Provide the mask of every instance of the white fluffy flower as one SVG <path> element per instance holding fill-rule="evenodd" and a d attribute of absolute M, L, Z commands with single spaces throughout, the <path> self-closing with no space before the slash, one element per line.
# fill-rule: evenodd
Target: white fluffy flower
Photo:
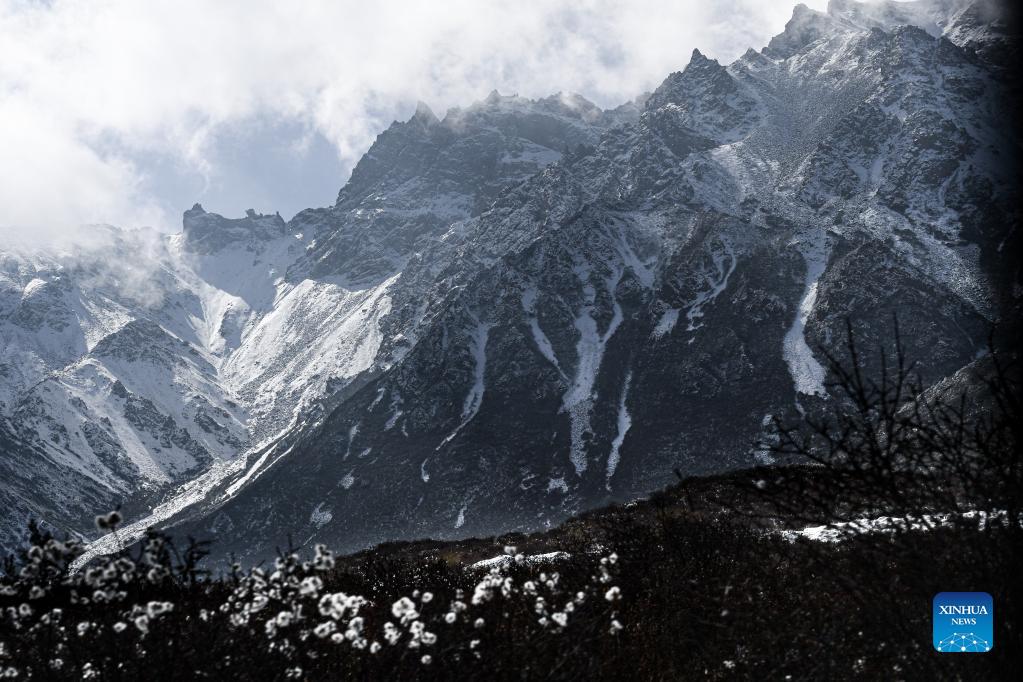
<path fill-rule="evenodd" d="M 150 618 L 155 618 L 173 610 L 174 606 L 171 602 L 166 602 L 150 601 L 147 605 L 146 610 Z"/>
<path fill-rule="evenodd" d="M 405 624 L 418 618 L 419 614 L 415 607 L 415 603 L 410 599 L 405 596 L 392 604 L 392 614 L 404 624 Z"/>
<path fill-rule="evenodd" d="M 302 580 L 299 587 L 299 593 L 303 596 L 316 596 L 323 587 L 323 582 L 318 576 L 309 576 Z"/>
<path fill-rule="evenodd" d="M 336 628 L 334 621 L 327 621 L 317 625 L 313 631 L 316 636 L 321 639 L 326 638 L 334 632 Z"/>

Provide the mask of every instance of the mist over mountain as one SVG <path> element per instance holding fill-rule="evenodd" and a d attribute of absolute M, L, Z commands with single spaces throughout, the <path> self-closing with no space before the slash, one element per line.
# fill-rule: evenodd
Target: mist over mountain
<path fill-rule="evenodd" d="M 863 339 L 888 339 L 896 316 L 904 345 L 928 384 L 961 380 L 985 353 L 990 327 L 1020 314 L 1018 156 L 1015 8 L 992 0 L 926 0 L 867 3 L 833 0 L 825 13 L 798 6 L 781 34 L 726 65 L 699 53 L 651 92 L 612 110 L 563 92 L 538 100 L 499 94 L 439 116 L 426 105 L 380 133 L 330 207 L 303 210 L 287 221 L 275 213 L 226 218 L 194 205 L 176 235 L 109 229 L 87 247 L 3 246 L 0 250 L 0 498 L 0 548 L 12 548 L 29 516 L 90 539 L 94 514 L 121 504 L 129 523 L 118 540 L 135 537 L 151 524 L 215 540 L 219 558 L 231 553 L 252 563 L 288 541 L 352 550 L 393 539 L 450 538 L 548 527 L 582 510 L 643 495 L 683 476 L 771 463 L 759 446 L 773 417 L 792 419 L 842 397 L 831 392 L 823 356 L 841 347 L 848 319 Z M 92 552 L 115 550 L 114 537 L 94 542 Z"/>

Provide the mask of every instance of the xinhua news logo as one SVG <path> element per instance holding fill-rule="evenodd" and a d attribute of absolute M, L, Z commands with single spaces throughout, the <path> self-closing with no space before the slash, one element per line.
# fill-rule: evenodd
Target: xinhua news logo
<path fill-rule="evenodd" d="M 982 653 L 990 651 L 994 647 L 993 630 L 993 601 L 991 595 L 985 592 L 940 592 L 933 598 L 933 645 L 936 650 L 943 653 Z"/>

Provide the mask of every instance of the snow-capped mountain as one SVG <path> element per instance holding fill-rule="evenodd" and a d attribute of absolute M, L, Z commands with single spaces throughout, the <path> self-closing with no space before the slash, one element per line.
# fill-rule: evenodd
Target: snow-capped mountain
<path fill-rule="evenodd" d="M 706 473 L 763 462 L 755 444 L 773 415 L 792 416 L 830 400 L 821 351 L 840 347 L 848 317 L 866 339 L 887 340 L 897 313 L 904 343 L 929 383 L 955 374 L 983 353 L 989 323 L 1018 313 L 1016 164 L 1020 143 L 1010 115 L 1018 94 L 1010 77 L 1017 27 L 1009 4 L 940 0 L 862 4 L 844 0 L 819 13 L 799 5 L 782 34 L 726 66 L 699 54 L 651 93 L 610 112 L 563 94 L 536 101 L 497 95 L 439 119 L 425 105 L 380 135 L 330 208 L 305 210 L 290 221 L 255 214 L 233 221 L 195 208 L 185 213 L 183 233 L 166 238 L 112 232 L 102 257 L 6 253 L 0 263 L 4 432 L 20 474 L 0 490 L 18 513 L 3 530 L 11 533 L 25 513 L 46 510 L 52 523 L 86 533 L 89 507 L 132 499 L 130 536 L 153 522 L 217 540 L 218 551 L 255 560 L 285 542 L 325 541 L 342 550 L 416 536 L 448 537 L 542 527 L 585 508 L 650 492 L 681 473 Z M 131 278 L 116 273 L 110 250 L 145 252 L 145 300 L 130 300 Z M 87 502 L 65 509 L 59 500 L 76 495 Z"/>
<path fill-rule="evenodd" d="M 0 491 L 11 512 L 3 517 L 0 543 L 12 547 L 29 517 L 43 518 L 60 528 L 90 535 L 94 511 L 123 503 L 129 518 L 140 514 L 183 486 L 191 491 L 204 474 L 217 480 L 238 456 L 287 430 L 298 418 L 316 410 L 320 400 L 374 369 L 384 337 L 383 320 L 391 314 L 391 289 L 415 250 L 448 231 L 453 223 L 483 212 L 498 194 L 559 158 L 564 150 L 596 142 L 599 131 L 616 120 L 579 97 L 556 96 L 537 102 L 494 94 L 483 103 L 448 115 L 444 125 L 423 104 L 410 122 L 394 125 L 360 164 L 334 208 L 304 211 L 287 224 L 279 216 L 250 213 L 241 219 L 227 219 L 196 206 L 184 213 L 182 233 L 170 236 L 97 227 L 58 247 L 7 246 L 0 253 L 0 414 L 7 453 L 0 464 L 6 469 Z M 386 339 L 396 356 L 410 343 L 393 321 Z M 411 161 L 409 140 L 419 140 L 423 162 Z"/>

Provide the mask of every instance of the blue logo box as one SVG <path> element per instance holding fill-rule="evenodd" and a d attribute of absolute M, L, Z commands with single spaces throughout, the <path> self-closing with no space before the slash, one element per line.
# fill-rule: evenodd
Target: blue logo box
<path fill-rule="evenodd" d="M 994 646 L 993 629 L 993 601 L 991 595 L 985 592 L 940 592 L 933 599 L 933 645 L 936 650 L 943 653 L 983 653 L 991 650 Z"/>

